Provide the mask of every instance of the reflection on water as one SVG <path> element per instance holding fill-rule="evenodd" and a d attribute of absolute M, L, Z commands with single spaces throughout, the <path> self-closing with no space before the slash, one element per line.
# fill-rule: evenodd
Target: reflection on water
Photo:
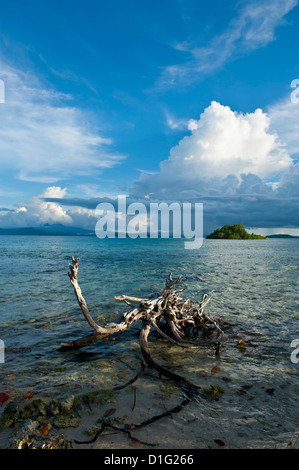
<path fill-rule="evenodd" d="M 67 274 L 68 264 L 72 255 L 80 257 L 79 282 L 91 313 L 98 322 L 115 321 L 125 308 L 113 299 L 115 295 L 126 294 L 143 297 L 162 288 L 170 271 L 175 275 L 182 274 L 187 296 L 196 299 L 213 292 L 213 297 L 206 310 L 210 316 L 218 316 L 232 324 L 218 359 L 210 350 L 187 351 L 165 341 L 151 341 L 152 354 L 158 361 L 203 387 L 220 386 L 224 392 L 219 401 L 195 400 L 169 424 L 166 420 L 157 427 L 157 432 L 166 433 L 168 440 L 164 437 L 165 447 L 213 447 L 214 440 L 220 439 L 231 447 L 280 446 L 298 427 L 298 409 L 297 398 L 299 365 L 291 362 L 291 341 L 299 336 L 298 326 L 299 306 L 298 280 L 299 240 L 205 240 L 201 250 L 185 250 L 183 241 L 139 239 L 100 240 L 92 237 L 57 237 L 1 236 L 0 241 L 1 264 L 0 293 L 0 337 L 5 343 L 5 364 L 0 364 L 1 392 L 19 398 L 30 391 L 42 397 L 68 396 L 91 390 L 108 389 L 129 380 L 140 367 L 141 357 L 138 342 L 138 323 L 127 332 L 97 343 L 81 351 L 57 352 L 60 343 L 75 339 L 91 332 L 81 313 Z M 155 372 L 147 371 L 135 384 L 138 399 L 134 414 L 145 413 L 145 404 L 149 404 L 148 415 L 156 414 L 158 407 L 169 408 L 171 400 L 179 400 L 182 392 L 164 379 L 160 382 Z M 119 406 L 131 399 L 133 389 L 125 389 L 117 398 Z M 246 348 L 237 347 L 240 340 L 246 341 Z"/>

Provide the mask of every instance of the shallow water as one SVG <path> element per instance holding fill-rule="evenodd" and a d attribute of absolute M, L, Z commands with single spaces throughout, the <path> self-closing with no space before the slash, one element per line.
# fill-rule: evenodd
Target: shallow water
<path fill-rule="evenodd" d="M 0 392 L 26 403 L 28 391 L 47 399 L 60 398 L 113 387 L 129 380 L 140 369 L 141 357 L 138 341 L 138 324 L 125 333 L 80 350 L 62 353 L 57 350 L 61 342 L 72 340 L 91 332 L 78 306 L 67 272 L 71 256 L 80 257 L 79 282 L 91 314 L 100 323 L 117 320 L 126 307 L 113 299 L 121 294 L 145 297 L 152 292 L 161 291 L 170 271 L 176 276 L 182 273 L 186 297 L 200 300 L 205 293 L 214 295 L 206 308 L 206 314 L 227 320 L 231 324 L 219 358 L 211 350 L 187 351 L 151 336 L 151 352 L 157 361 L 204 388 L 221 385 L 224 393 L 218 401 L 195 398 L 179 413 L 135 432 L 141 440 L 157 443 L 162 448 L 194 448 L 217 447 L 217 439 L 233 448 L 284 447 L 292 434 L 299 428 L 298 397 L 298 379 L 299 365 L 291 362 L 291 340 L 298 338 L 299 300 L 298 280 L 299 264 L 299 239 L 235 240 L 205 240 L 200 250 L 185 250 L 183 240 L 120 239 L 100 240 L 95 237 L 54 237 L 0 236 L 1 279 L 0 300 L 0 337 L 5 343 L 5 363 L 0 365 Z M 177 386 L 147 369 L 134 385 L 119 392 L 105 403 L 92 407 L 79 429 L 65 430 L 71 435 L 84 436 L 84 429 L 113 405 L 116 415 L 130 422 L 139 422 L 174 406 L 183 399 L 182 392 Z M 131 443 L 125 435 L 103 436 L 94 446 L 130 447 Z M 246 344 L 245 349 L 237 346 L 241 338 Z M 5 438 L 0 436 L 0 446 L 5 446 Z M 210 373 L 215 366 L 220 367 L 215 374 Z"/>

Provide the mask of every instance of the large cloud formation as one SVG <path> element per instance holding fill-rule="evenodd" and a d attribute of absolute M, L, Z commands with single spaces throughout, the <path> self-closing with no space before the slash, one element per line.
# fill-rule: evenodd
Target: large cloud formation
<path fill-rule="evenodd" d="M 253 113 L 244 114 L 233 112 L 229 107 L 213 101 L 210 106 L 204 110 L 199 120 L 190 120 L 188 126 L 191 133 L 180 141 L 178 145 L 171 149 L 169 158 L 160 164 L 160 173 L 153 176 L 142 174 L 139 180 L 133 185 L 133 194 L 140 196 L 150 195 L 157 197 L 182 198 L 188 195 L 200 196 L 233 194 L 241 191 L 248 192 L 248 185 L 260 184 L 260 191 L 267 192 L 267 183 L 273 182 L 283 173 L 293 166 L 293 161 L 277 134 L 269 131 L 270 119 L 260 108 Z M 256 175 L 250 177 L 244 175 Z"/>
<path fill-rule="evenodd" d="M 160 164 L 160 172 L 156 174 L 142 174 L 129 190 L 128 204 L 132 202 L 141 201 L 147 205 L 152 201 L 179 202 L 202 202 L 204 206 L 204 233 L 227 223 L 243 223 L 246 227 L 282 228 L 299 228 L 299 164 L 289 155 L 287 138 L 284 142 L 271 125 L 277 121 L 259 109 L 252 113 L 245 114 L 232 111 L 229 107 L 213 101 L 204 111 L 198 120 L 190 120 L 188 124 L 189 133 L 170 152 L 169 158 Z M 60 223 L 93 229 L 97 221 L 94 210 L 100 202 L 116 203 L 110 198 L 95 198 L 83 199 L 66 197 L 66 190 L 56 186 L 51 186 L 42 193 L 14 211 L 1 211 L 0 226 L 36 226 L 46 223 Z M 276 115 L 273 108 L 272 115 Z"/>
<path fill-rule="evenodd" d="M 229 107 L 213 101 L 201 115 L 199 120 L 189 120 L 188 127 L 190 134 L 184 137 L 170 152 L 169 158 L 160 164 L 160 172 L 155 175 L 142 174 L 131 188 L 131 197 L 172 201 L 198 201 L 204 203 L 204 218 L 207 231 L 226 223 L 243 223 L 251 227 L 299 227 L 298 213 L 299 203 L 299 164 L 296 164 L 289 154 L 287 145 L 272 128 L 270 116 L 259 109 L 252 113 L 243 114 L 232 111 Z"/>

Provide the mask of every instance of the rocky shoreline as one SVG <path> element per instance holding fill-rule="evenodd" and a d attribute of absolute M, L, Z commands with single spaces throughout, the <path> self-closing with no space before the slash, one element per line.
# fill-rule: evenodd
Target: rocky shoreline
<path fill-rule="evenodd" d="M 94 391 L 76 397 L 73 395 L 64 400 L 52 399 L 48 401 L 43 398 L 33 398 L 22 406 L 22 400 L 19 401 L 15 400 L 7 403 L 5 408 L 0 418 L 0 432 L 6 432 L 8 436 L 7 448 L 12 449 L 66 449 L 73 448 L 74 444 L 74 440 L 67 438 L 60 430 L 79 427 L 82 422 L 82 418 L 90 409 L 90 404 L 95 403 L 103 408 L 104 404 L 109 404 L 113 398 L 113 392 L 109 391 Z M 99 426 L 94 426 L 85 431 L 87 435 L 91 436 L 97 432 L 103 420 L 99 419 L 98 422 Z M 110 413 L 104 413 L 103 421 L 113 413 L 110 409 Z"/>

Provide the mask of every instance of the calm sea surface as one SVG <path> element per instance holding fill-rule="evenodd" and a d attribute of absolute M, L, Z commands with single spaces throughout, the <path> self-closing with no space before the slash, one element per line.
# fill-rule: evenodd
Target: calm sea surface
<path fill-rule="evenodd" d="M 70 341 L 92 332 L 81 312 L 67 274 L 71 256 L 80 257 L 79 283 L 92 315 L 102 325 L 108 321 L 115 321 L 126 306 L 114 301 L 114 296 L 122 294 L 144 297 L 161 290 L 170 271 L 176 276 L 182 273 L 184 285 L 188 286 L 183 296 L 200 300 L 205 293 L 213 295 L 206 309 L 207 315 L 220 317 L 231 324 L 219 357 L 215 357 L 213 350 L 187 350 L 160 340 L 153 334 L 150 343 L 152 355 L 160 363 L 204 388 L 221 387 L 223 394 L 219 400 L 195 399 L 181 412 L 139 431 L 140 439 L 153 441 L 166 448 L 218 447 L 220 441 L 231 448 L 284 447 L 294 432 L 299 429 L 298 385 L 299 365 L 291 361 L 291 340 L 298 338 L 299 302 L 298 276 L 299 272 L 299 239 L 235 240 L 205 240 L 200 250 L 185 250 L 182 240 L 120 239 L 100 240 L 95 237 L 56 237 L 0 236 L 0 338 L 5 342 L 5 363 L 0 365 L 0 393 L 7 394 L 12 399 L 26 400 L 28 393 L 47 399 L 82 394 L 87 391 L 112 388 L 129 380 L 140 369 L 141 355 L 138 343 L 138 323 L 127 332 L 78 351 L 62 352 L 57 351 L 61 342 Z M 182 400 L 182 391 L 177 386 L 147 369 L 134 385 L 116 394 L 103 410 L 92 408 L 85 422 L 90 424 L 109 406 L 130 422 L 147 419 L 174 406 Z M 104 437 L 97 445 L 131 446 L 127 437 Z M 239 340 L 245 341 L 246 348 L 239 347 Z M 85 423 L 84 419 L 79 430 L 83 435 Z"/>

